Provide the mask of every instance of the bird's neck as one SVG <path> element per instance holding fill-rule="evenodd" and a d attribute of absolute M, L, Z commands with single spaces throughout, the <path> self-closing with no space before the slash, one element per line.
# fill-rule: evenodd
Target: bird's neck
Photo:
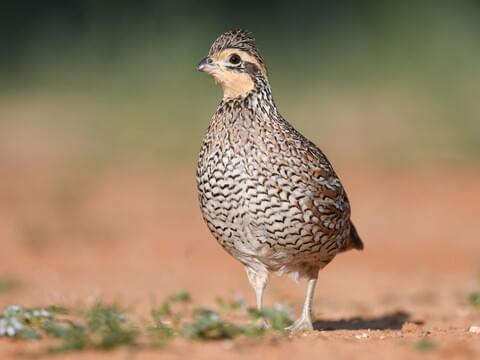
<path fill-rule="evenodd" d="M 273 98 L 270 85 L 267 79 L 262 77 L 263 78 L 256 78 L 254 82 L 254 86 L 252 90 L 243 95 L 232 98 L 223 98 L 218 108 L 217 112 L 234 112 L 248 110 L 256 113 L 260 112 L 277 113 L 277 109 Z"/>

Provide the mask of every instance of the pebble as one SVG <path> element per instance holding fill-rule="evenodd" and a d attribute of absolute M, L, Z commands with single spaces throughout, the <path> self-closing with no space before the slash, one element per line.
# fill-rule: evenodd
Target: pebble
<path fill-rule="evenodd" d="M 470 333 L 479 334 L 480 334 L 480 326 L 474 325 L 470 327 L 469 330 Z"/>
<path fill-rule="evenodd" d="M 401 332 L 404 334 L 412 334 L 417 336 L 421 335 L 422 331 L 422 327 L 419 325 L 415 323 L 411 322 L 407 322 L 405 323 L 404 323 L 401 329 Z"/>
<path fill-rule="evenodd" d="M 366 333 L 361 333 L 363 334 L 359 334 L 355 335 L 355 338 L 358 339 L 364 339 L 368 338 L 368 334 Z"/>

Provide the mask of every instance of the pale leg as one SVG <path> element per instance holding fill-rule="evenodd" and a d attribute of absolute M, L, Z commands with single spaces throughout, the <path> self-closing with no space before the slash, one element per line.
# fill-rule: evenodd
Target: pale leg
<path fill-rule="evenodd" d="M 300 331 L 313 330 L 312 320 L 311 316 L 312 310 L 312 305 L 315 287 L 316 285 L 317 277 L 308 279 L 307 291 L 305 301 L 303 307 L 302 313 L 299 319 L 298 319 L 291 325 L 284 330 L 291 331 Z"/>
<path fill-rule="evenodd" d="M 255 271 L 248 267 L 245 267 L 248 279 L 251 285 L 255 292 L 256 300 L 256 306 L 258 311 L 261 312 L 263 309 L 263 292 L 265 288 L 268 278 L 268 274 L 267 270 L 260 272 Z M 267 322 L 262 319 L 262 325 L 268 326 Z"/>

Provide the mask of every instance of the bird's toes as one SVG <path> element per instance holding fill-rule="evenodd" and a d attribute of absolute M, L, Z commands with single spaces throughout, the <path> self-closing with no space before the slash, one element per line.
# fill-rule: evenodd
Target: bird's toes
<path fill-rule="evenodd" d="M 313 330 L 313 326 L 311 320 L 306 318 L 299 318 L 301 319 L 297 319 L 294 323 L 289 326 L 285 328 L 286 331 L 291 332 L 308 331 L 312 331 Z"/>

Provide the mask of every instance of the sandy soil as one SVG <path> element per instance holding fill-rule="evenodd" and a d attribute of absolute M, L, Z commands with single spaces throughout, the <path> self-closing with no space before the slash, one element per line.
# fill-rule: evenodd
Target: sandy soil
<path fill-rule="evenodd" d="M 316 331 L 283 339 L 258 342 L 246 340 L 199 343 L 176 341 L 161 350 L 120 350 L 109 353 L 88 353 L 61 355 L 64 359 L 89 358 L 239 359 L 247 357 L 253 359 L 330 358 L 387 359 L 480 358 L 480 336 L 467 332 L 471 325 L 480 323 L 480 311 L 475 311 L 467 301 L 467 293 L 480 288 L 480 241 L 479 236 L 480 172 L 456 169 L 385 171 L 364 169 L 355 171 L 350 167 L 349 171 L 340 171 L 353 206 L 353 217 L 366 246 L 365 251 L 342 254 L 320 274 L 315 300 Z M 145 167 L 118 168 L 93 176 L 83 176 L 45 164 L 3 161 L 0 172 L 0 276 L 9 275 L 23 284 L 16 291 L 0 294 L 0 307 L 13 303 L 35 306 L 56 303 L 69 305 L 84 304 L 97 298 L 133 306 L 137 314 L 146 311 L 154 299 L 159 299 L 179 289 L 189 289 L 196 302 L 211 305 L 217 296 L 230 297 L 240 293 L 253 305 L 254 298 L 241 266 L 217 245 L 202 222 L 197 206 L 193 169 L 155 170 Z M 305 284 L 273 276 L 266 290 L 266 304 L 282 303 L 293 306 L 298 313 L 303 300 Z M 19 351 L 28 353 L 30 345 L 0 339 L 0 359 L 17 357 Z M 427 338 L 439 346 L 430 352 L 420 352 L 414 347 L 417 340 Z"/>

